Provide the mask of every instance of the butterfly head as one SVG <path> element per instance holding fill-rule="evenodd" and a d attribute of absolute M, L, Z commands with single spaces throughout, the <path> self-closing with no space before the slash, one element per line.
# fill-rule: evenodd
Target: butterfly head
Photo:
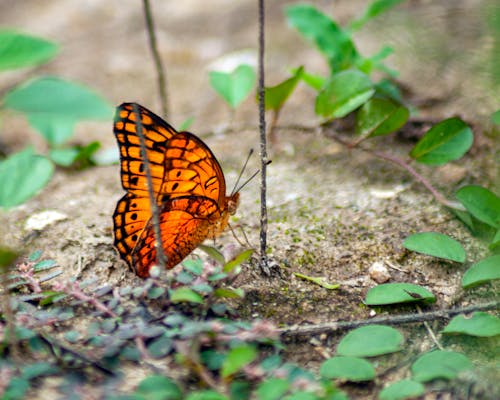
<path fill-rule="evenodd" d="M 227 200 L 227 210 L 230 215 L 234 215 L 239 205 L 239 200 L 240 196 L 239 192 L 237 192 L 228 197 Z"/>

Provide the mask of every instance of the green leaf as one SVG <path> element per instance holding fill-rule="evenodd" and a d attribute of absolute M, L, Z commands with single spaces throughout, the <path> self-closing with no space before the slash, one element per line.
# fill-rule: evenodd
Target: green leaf
<path fill-rule="evenodd" d="M 409 250 L 436 257 L 449 260 L 464 263 L 466 256 L 465 251 L 459 242 L 458 242 L 444 234 L 433 232 L 423 232 L 410 235 L 403 241 L 403 246 Z"/>
<path fill-rule="evenodd" d="M 233 374 L 237 372 L 242 368 L 250 363 L 255 360 L 258 354 L 254 346 L 248 345 L 244 345 L 232 348 L 228 353 L 224 361 L 221 369 L 221 373 L 222 377 L 226 378 Z"/>
<path fill-rule="evenodd" d="M 249 249 L 242 252 L 235 257 L 224 265 L 223 270 L 226 274 L 231 272 L 238 266 L 250 259 L 251 255 L 252 255 L 254 250 L 253 249 Z"/>
<path fill-rule="evenodd" d="M 71 136 L 75 123 L 81 120 L 111 119 L 113 114 L 113 108 L 100 97 L 84 86 L 54 77 L 45 77 L 32 80 L 15 88 L 6 95 L 4 101 L 5 107 L 24 113 L 31 125 L 41 133 L 52 146 L 60 144 Z"/>
<path fill-rule="evenodd" d="M 42 156 L 35 154 L 33 148 L 29 147 L 22 151 L 14 154 L 4 160 L 0 161 L 0 198 L 0 207 L 12 207 L 20 204 L 32 197 L 46 185 L 52 176 L 54 170 L 54 166 L 49 160 Z"/>
<path fill-rule="evenodd" d="M 188 394 L 185 398 L 185 400 L 229 400 L 229 398 L 212 390 L 203 390 L 205 391 L 192 392 Z"/>
<path fill-rule="evenodd" d="M 230 288 L 218 288 L 214 290 L 214 295 L 219 298 L 243 298 L 244 296 L 244 290 L 241 288 L 232 289 Z"/>
<path fill-rule="evenodd" d="M 209 72 L 209 79 L 212 87 L 228 104 L 233 110 L 247 97 L 254 86 L 256 79 L 255 73 L 252 67 L 248 65 L 242 64 L 229 73 L 218 71 L 213 71 Z"/>
<path fill-rule="evenodd" d="M 377 98 L 370 98 L 360 109 L 356 116 L 356 132 L 362 136 L 369 137 L 384 135 L 394 132 L 403 126 L 409 118 L 409 110 L 405 107 L 389 99 Z"/>
<path fill-rule="evenodd" d="M 212 246 L 209 246 L 201 244 L 197 247 L 200 249 L 210 256 L 211 258 L 215 260 L 218 264 L 223 265 L 225 264 L 225 260 L 223 255 L 219 250 Z"/>
<path fill-rule="evenodd" d="M 473 133 L 466 123 L 458 118 L 449 118 L 433 126 L 421 139 L 410 152 L 410 156 L 420 163 L 431 165 L 442 165 L 450 161 L 459 159 L 466 153 L 472 144 L 473 140 Z"/>
<path fill-rule="evenodd" d="M 398 86 L 392 80 L 388 79 L 383 79 L 375 84 L 376 92 L 377 94 L 391 99 L 397 103 L 403 103 L 403 98 L 400 91 Z"/>
<path fill-rule="evenodd" d="M 7 267 L 11 265 L 16 259 L 16 258 L 20 255 L 6 248 L 0 247 L 0 275 L 3 271 L 3 267 Z"/>
<path fill-rule="evenodd" d="M 462 280 L 462 287 L 466 289 L 485 283 L 495 280 L 500 279 L 500 255 L 494 255 L 479 261 L 471 266 L 464 274 Z"/>
<path fill-rule="evenodd" d="M 174 400 L 183 398 L 182 393 L 178 386 L 170 379 L 164 376 L 160 375 L 152 375 L 142 380 L 137 388 L 136 393 L 141 395 L 148 399 L 155 400 Z"/>
<path fill-rule="evenodd" d="M 203 266 L 203 262 L 201 259 L 197 259 L 191 260 L 193 259 L 183 260 L 182 264 L 186 271 L 188 271 L 193 274 L 198 276 L 202 274 L 203 272 L 204 264 Z"/>
<path fill-rule="evenodd" d="M 387 283 L 385 284 L 378 285 L 370 289 L 367 293 L 365 301 L 366 305 L 384 305 L 400 303 L 415 302 L 421 301 L 430 302 L 435 302 L 436 300 L 435 296 L 426 289 L 418 285 L 407 283 Z"/>
<path fill-rule="evenodd" d="M 64 167 L 68 167 L 72 165 L 78 156 L 79 152 L 74 146 L 69 148 L 61 148 L 51 149 L 49 152 L 49 158 L 56 164 Z"/>
<path fill-rule="evenodd" d="M 25 399 L 25 395 L 30 387 L 29 381 L 23 378 L 14 376 L 16 377 L 11 378 L 7 386 L 6 390 L 2 394 L 2 400 L 20 400 Z"/>
<path fill-rule="evenodd" d="M 297 277 L 314 283 L 326 289 L 332 290 L 334 289 L 338 289 L 340 286 L 340 284 L 331 284 L 327 282 L 326 281 L 324 277 L 313 277 L 309 276 L 296 272 L 292 273 Z"/>
<path fill-rule="evenodd" d="M 39 65 L 49 60 L 54 57 L 58 50 L 58 46 L 54 43 L 41 38 L 23 34 L 10 30 L 0 30 L 0 70 L 14 69 L 31 66 Z"/>
<path fill-rule="evenodd" d="M 425 389 L 423 385 L 419 382 L 417 382 L 412 380 L 406 379 L 394 383 L 389 385 L 380 391 L 378 399 L 381 400 L 400 400 L 412 398 L 417 398 L 425 393 Z"/>
<path fill-rule="evenodd" d="M 282 107 L 295 88 L 304 70 L 303 66 L 296 69 L 292 77 L 289 78 L 275 86 L 265 88 L 265 109 L 270 110 L 279 111 Z M 258 100 L 258 93 L 257 98 Z"/>
<path fill-rule="evenodd" d="M 350 23 L 349 30 L 352 31 L 359 30 L 366 22 L 389 9 L 402 2 L 404 0 L 375 0 L 369 4 L 360 17 L 354 20 Z"/>
<path fill-rule="evenodd" d="M 326 79 L 322 76 L 317 75 L 308 73 L 304 71 L 303 71 L 301 75 L 301 77 L 302 81 L 312 88 L 317 91 L 320 91 L 321 89 L 325 84 L 326 83 Z"/>
<path fill-rule="evenodd" d="M 418 358 L 411 367 L 413 377 L 416 381 L 423 382 L 427 382 L 436 379 L 448 379 L 448 380 L 456 378 L 459 372 L 470 370 L 473 368 L 471 361 L 463 354 L 451 351 L 445 351 L 437 350 L 425 354 Z"/>
<path fill-rule="evenodd" d="M 500 198 L 494 193 L 483 187 L 474 185 L 469 185 L 461 188 L 456 192 L 455 196 L 474 217 L 483 222 L 495 228 L 500 228 Z"/>
<path fill-rule="evenodd" d="M 194 122 L 195 118 L 196 117 L 193 116 L 189 117 L 185 120 L 178 126 L 178 130 L 181 131 L 186 131 Z"/>
<path fill-rule="evenodd" d="M 256 392 L 258 400 L 277 400 L 281 399 L 283 395 L 287 392 L 290 387 L 290 384 L 287 380 L 278 378 L 271 378 L 261 383 L 257 388 Z"/>
<path fill-rule="evenodd" d="M 493 252 L 494 252 L 498 249 L 500 249 L 500 229 L 498 230 L 497 230 L 489 246 L 489 249 Z"/>
<path fill-rule="evenodd" d="M 471 317 L 466 317 L 463 315 L 459 315 L 453 318 L 443 330 L 442 333 L 453 334 L 464 334 L 472 336 L 489 337 L 500 335 L 500 318 L 485 312 L 474 312 Z"/>
<path fill-rule="evenodd" d="M 375 379 L 375 371 L 371 363 L 363 359 L 354 357 L 346 357 L 341 356 L 337 357 L 334 357 L 327 360 L 320 366 L 320 376 L 326 379 L 333 379 L 338 378 L 354 382 L 368 381 Z"/>
<path fill-rule="evenodd" d="M 380 325 L 370 325 L 358 328 L 351 331 L 340 341 L 337 347 L 337 353 L 342 356 L 365 357 L 371 357 L 400 351 L 404 339 L 401 333 L 397 330 L 388 326 Z"/>
<path fill-rule="evenodd" d="M 310 5 L 301 4 L 286 7 L 285 12 L 288 23 L 302 34 L 305 38 L 314 43 L 326 58 L 332 73 L 351 67 L 359 56 L 351 37 L 331 19 L 317 9 Z"/>
<path fill-rule="evenodd" d="M 37 363 L 30 364 L 22 368 L 22 377 L 29 380 L 42 376 L 56 373 L 59 369 L 48 362 L 35 362 Z"/>
<path fill-rule="evenodd" d="M 173 303 L 188 302 L 202 304 L 203 302 L 203 297 L 199 294 L 192 290 L 186 287 L 181 287 L 176 289 L 172 289 L 169 291 L 170 299 Z"/>
<path fill-rule="evenodd" d="M 491 115 L 491 120 L 494 124 L 499 125 L 500 125 L 500 109 L 496 111 Z"/>
<path fill-rule="evenodd" d="M 368 76 L 358 70 L 353 69 L 340 72 L 332 76 L 317 96 L 316 100 L 315 113 L 328 119 L 343 117 L 359 107 L 372 97 L 375 91 Z"/>

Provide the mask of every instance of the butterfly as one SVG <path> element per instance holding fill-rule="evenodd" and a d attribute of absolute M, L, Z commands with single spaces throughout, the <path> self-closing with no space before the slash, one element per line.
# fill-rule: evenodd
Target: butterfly
<path fill-rule="evenodd" d="M 178 132 L 164 120 L 146 108 L 137 104 L 140 116 L 152 181 L 152 190 L 159 212 L 159 224 L 162 246 L 167 257 L 166 268 L 172 268 L 180 262 L 207 238 L 214 238 L 221 234 L 228 224 L 229 216 L 235 214 L 239 201 L 239 191 L 227 196 L 225 178 L 219 163 L 207 145 L 194 134 L 187 132 Z M 136 131 L 136 116 L 133 103 L 124 103 L 117 107 L 114 123 L 114 131 L 120 152 L 121 180 L 122 186 L 126 193 L 117 203 L 113 216 L 114 228 L 114 244 L 120 255 L 140 277 L 148 277 L 152 266 L 157 262 L 156 240 L 154 232 L 146 172 L 145 161 L 142 157 L 139 137 Z"/>

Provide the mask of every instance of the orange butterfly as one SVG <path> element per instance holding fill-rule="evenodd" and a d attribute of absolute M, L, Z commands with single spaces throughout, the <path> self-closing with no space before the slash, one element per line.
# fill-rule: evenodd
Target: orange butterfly
<path fill-rule="evenodd" d="M 221 167 L 208 146 L 194 134 L 187 132 L 178 132 L 164 120 L 138 104 L 151 173 L 154 196 L 159 209 L 160 230 L 163 247 L 167 257 L 166 268 L 172 268 L 179 263 L 201 243 L 207 238 L 214 238 L 220 234 L 228 224 L 229 216 L 235 213 L 239 200 L 239 192 L 226 196 L 225 180 Z M 114 124 L 114 131 L 120 151 L 122 187 L 128 192 L 118 201 L 113 217 L 114 225 L 114 244 L 123 260 L 127 262 L 141 278 L 148 278 L 150 269 L 156 262 L 155 236 L 153 226 L 144 161 L 141 154 L 139 137 L 136 132 L 136 116 L 133 111 L 133 103 L 124 103 L 117 108 Z"/>

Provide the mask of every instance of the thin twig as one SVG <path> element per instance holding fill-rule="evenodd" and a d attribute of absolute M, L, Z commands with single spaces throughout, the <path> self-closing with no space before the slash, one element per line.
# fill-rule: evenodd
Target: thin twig
<path fill-rule="evenodd" d="M 373 324 L 381 324 L 398 325 L 410 323 L 417 323 L 439 319 L 447 319 L 452 316 L 460 314 L 478 311 L 497 310 L 500 306 L 500 301 L 494 301 L 492 302 L 463 307 L 425 312 L 418 314 L 413 314 L 393 315 L 368 319 L 351 321 L 344 321 L 310 325 L 291 326 L 279 329 L 281 337 L 296 336 L 316 335 L 323 333 L 332 333 L 356 328 L 361 326 Z"/>
<path fill-rule="evenodd" d="M 166 118 L 168 114 L 167 86 L 165 73 L 159 53 L 157 46 L 156 33 L 155 35 L 154 23 L 149 0 L 143 0 L 144 10 L 147 28 L 148 33 L 149 43 L 152 53 L 157 74 L 158 87 L 161 103 L 162 116 Z"/>
<path fill-rule="evenodd" d="M 423 324 L 431 337 L 436 346 L 441 350 L 444 350 L 443 346 L 441 345 L 436 336 L 434 332 L 431 328 L 427 321 L 423 321 Z M 419 314 L 422 314 L 422 311 L 418 304 L 417 303 L 416 308 Z"/>
<path fill-rule="evenodd" d="M 429 181 L 417 172 L 413 167 L 403 160 L 390 154 L 365 148 L 360 145 L 353 147 L 352 144 L 347 142 L 331 131 L 330 131 L 325 135 L 328 137 L 349 148 L 355 148 L 391 162 L 401 167 L 411 174 L 414 178 L 428 189 L 438 202 L 447 207 L 462 211 L 467 211 L 460 203 L 449 200 L 436 189 L 432 185 Z"/>
<path fill-rule="evenodd" d="M 258 20 L 259 30 L 258 37 L 259 53 L 258 60 L 259 78 L 258 89 L 259 111 L 260 150 L 261 168 L 261 202 L 260 235 L 260 266 L 262 271 L 268 275 L 270 274 L 266 252 L 267 248 L 267 226 L 268 220 L 266 198 L 267 187 L 266 174 L 268 161 L 267 154 L 266 122 L 265 118 L 264 89 L 265 85 L 264 72 L 264 52 L 265 48 L 264 25 L 264 19 L 265 13 L 264 4 L 264 0 L 258 0 Z"/>
<path fill-rule="evenodd" d="M 138 106 L 136 103 L 133 103 L 133 109 L 136 119 L 136 131 L 139 137 L 141 152 L 141 156 L 144 163 L 147 181 L 149 199 L 150 201 L 150 206 L 152 214 L 152 220 L 155 237 L 155 245 L 158 266 L 159 264 L 164 272 L 167 259 L 164 250 L 161 235 L 160 227 L 159 212 L 153 188 L 151 169 L 148 160 L 148 156 L 142 128 L 142 124 Z"/>
<path fill-rule="evenodd" d="M 50 346 L 52 354 L 58 359 L 57 353 L 53 351 L 52 347 L 56 347 L 63 351 L 68 353 L 84 362 L 85 364 L 93 366 L 96 369 L 108 375 L 114 376 L 116 375 L 114 371 L 106 367 L 100 363 L 96 361 L 91 359 L 85 355 L 78 352 L 64 345 L 51 336 L 43 332 L 39 332 L 40 338 L 44 341 Z"/>

